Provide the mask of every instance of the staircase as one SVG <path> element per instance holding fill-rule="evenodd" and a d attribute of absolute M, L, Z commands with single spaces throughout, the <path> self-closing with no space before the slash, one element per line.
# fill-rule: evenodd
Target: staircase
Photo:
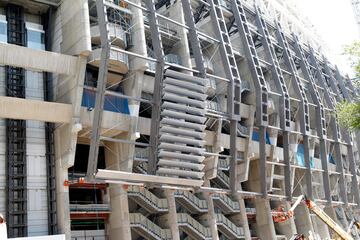
<path fill-rule="evenodd" d="M 194 219 L 188 214 L 184 213 L 178 213 L 177 215 L 179 228 L 188 234 L 192 239 L 199 240 L 211 240 L 212 238 L 210 228 L 205 227 L 197 221 Z"/>
<path fill-rule="evenodd" d="M 147 210 L 148 212 L 153 213 L 167 212 L 168 210 L 168 203 L 166 199 L 161 199 L 149 191 L 145 188 L 137 186 L 129 186 L 127 192 L 129 197 L 133 200 L 138 204 Z"/>
<path fill-rule="evenodd" d="M 218 230 L 222 233 L 229 239 L 245 239 L 243 228 L 237 226 L 222 214 L 216 214 L 216 218 L 217 222 Z"/>
<path fill-rule="evenodd" d="M 240 206 L 238 202 L 237 201 L 233 201 L 230 197 L 224 194 L 213 194 L 212 197 L 214 203 L 221 211 L 222 212 L 226 214 L 235 213 L 239 213 L 240 211 Z"/>
<path fill-rule="evenodd" d="M 142 162 L 138 164 L 134 167 L 134 170 L 136 173 L 147 174 L 147 162 Z"/>
<path fill-rule="evenodd" d="M 191 212 L 202 213 L 207 212 L 208 210 L 208 205 L 206 200 L 202 200 L 195 196 L 195 195 L 188 191 L 178 190 L 177 189 L 174 193 L 174 195 L 177 201 L 186 209 Z"/>
<path fill-rule="evenodd" d="M 217 177 L 213 179 L 211 179 L 211 181 L 221 188 L 224 188 L 229 189 L 230 185 L 229 184 L 230 180 L 229 178 L 223 171 L 219 170 L 217 172 Z"/>
<path fill-rule="evenodd" d="M 149 240 L 171 240 L 172 238 L 171 231 L 168 229 L 163 229 L 161 228 L 157 225 L 141 214 L 139 213 L 131 213 L 129 214 L 130 220 L 130 227 L 140 235 L 146 239 Z"/>

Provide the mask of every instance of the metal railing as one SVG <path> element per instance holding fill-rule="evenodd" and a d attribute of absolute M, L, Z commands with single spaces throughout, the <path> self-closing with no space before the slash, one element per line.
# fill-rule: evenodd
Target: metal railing
<path fill-rule="evenodd" d="M 146 189 L 142 187 L 131 185 L 133 186 L 129 186 L 127 191 L 129 196 L 137 196 L 141 198 L 145 203 L 150 205 L 152 206 L 159 211 L 167 211 L 168 209 L 168 204 L 167 199 L 163 199 L 159 198 L 155 195 Z"/>
<path fill-rule="evenodd" d="M 141 214 L 139 213 L 132 213 L 128 216 L 130 217 L 130 221 L 131 227 L 140 227 L 144 230 L 146 231 L 157 239 L 167 240 L 171 240 L 172 238 L 171 230 L 167 229 L 163 229 L 161 228 L 157 225 Z"/>

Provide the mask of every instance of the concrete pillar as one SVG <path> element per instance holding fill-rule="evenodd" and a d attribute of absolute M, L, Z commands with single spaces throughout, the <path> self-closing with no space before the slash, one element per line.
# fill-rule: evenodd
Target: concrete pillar
<path fill-rule="evenodd" d="M 163 215 L 159 218 L 159 224 L 162 228 L 166 228 L 171 230 L 172 238 L 174 240 L 180 240 L 179 230 L 177 218 L 176 206 L 176 202 L 174 194 L 174 190 L 170 189 L 166 189 L 165 192 L 166 197 L 168 202 L 168 213 L 167 213 Z"/>
<path fill-rule="evenodd" d="M 75 123 L 71 124 L 68 124 L 55 130 L 55 156 L 56 160 L 55 164 L 56 170 L 56 182 L 57 204 L 57 216 L 59 233 L 65 234 L 67 240 L 71 238 L 70 210 L 69 205 L 69 188 L 65 183 L 68 179 L 68 169 L 74 164 L 78 130 Z"/>
<path fill-rule="evenodd" d="M 303 234 L 307 237 L 309 237 L 309 231 L 314 232 L 314 227 L 313 229 L 312 221 L 310 215 L 309 209 L 304 204 L 300 204 L 295 210 L 294 213 L 294 217 L 297 231 L 299 234 Z"/>
<path fill-rule="evenodd" d="M 110 206 L 112 210 L 110 213 L 109 220 L 108 229 L 107 231 L 111 239 L 119 239 L 119 235 L 122 239 L 127 240 L 131 240 L 131 231 L 130 226 L 129 211 L 127 191 L 121 185 L 117 184 L 110 184 L 109 186 Z M 123 144 L 113 143 L 108 143 L 107 141 L 105 149 L 105 161 L 107 169 L 116 170 L 122 170 L 127 169 L 127 166 L 122 159 L 123 154 L 127 154 L 121 151 L 123 146 L 120 146 Z"/>
<path fill-rule="evenodd" d="M 294 217 L 287 220 L 287 221 L 279 223 L 275 223 L 275 228 L 278 233 L 284 235 L 288 238 L 292 237 L 293 235 L 297 233 L 296 228 Z M 291 206 L 289 202 L 284 202 L 280 203 L 283 207 L 284 205 L 284 210 L 287 211 L 291 208 Z"/>
<path fill-rule="evenodd" d="M 69 207 L 69 191 L 68 187 L 64 185 L 65 180 L 68 180 L 68 169 L 74 165 L 77 140 L 77 134 L 81 129 L 81 125 L 79 122 L 84 79 L 87 60 L 87 57 L 79 56 L 77 64 L 78 73 L 74 76 L 60 76 L 58 81 L 66 81 L 66 83 L 59 87 L 55 93 L 55 101 L 63 103 L 72 103 L 73 118 L 71 123 L 63 125 L 57 128 L 54 133 L 55 137 L 56 180 L 57 202 L 57 216 L 59 233 L 65 234 L 67 240 L 71 238 L 70 210 Z M 67 81 L 69 77 L 71 81 Z"/>
<path fill-rule="evenodd" d="M 276 239 L 276 234 L 274 225 L 272 217 L 270 204 L 269 200 L 265 199 L 255 199 L 256 217 L 257 232 L 259 237 L 262 239 Z"/>
<path fill-rule="evenodd" d="M 264 199 L 255 199 L 254 202 L 256 210 L 256 223 L 258 236 L 262 239 L 276 239 L 276 234 L 271 212 L 271 208 L 270 203 L 268 199 Z M 248 180 L 249 186 L 249 191 L 260 192 L 260 186 L 259 165 L 259 161 L 257 160 L 251 162 L 250 165 L 249 182 Z"/>
<path fill-rule="evenodd" d="M 251 239 L 251 235 L 249 227 L 248 219 L 247 217 L 245 204 L 244 200 L 241 196 L 237 195 L 235 195 L 234 198 L 238 201 L 240 208 L 240 213 L 229 217 L 229 218 L 232 222 L 238 226 L 240 226 L 243 228 L 244 234 L 246 240 L 250 240 Z"/>
<path fill-rule="evenodd" d="M 312 216 L 312 217 L 314 228 L 315 236 L 316 234 L 319 238 L 320 239 L 332 239 L 330 235 L 329 229 L 327 225 L 318 217 L 316 216 Z"/>
<path fill-rule="evenodd" d="M 323 208 L 325 209 L 323 209 L 326 214 L 333 220 L 341 226 L 341 222 L 338 220 L 336 215 L 335 210 L 332 205 L 328 205 Z M 337 236 L 334 231 L 332 231 L 329 227 L 328 229 L 329 231 L 331 236 L 335 237 L 336 236 Z"/>
<path fill-rule="evenodd" d="M 177 35 L 181 40 L 174 45 L 173 47 L 174 53 L 180 55 L 181 59 L 181 63 L 184 67 L 191 68 L 191 62 L 190 53 L 187 35 L 187 31 L 185 28 L 166 22 L 177 31 Z M 173 5 L 172 4 L 168 10 L 169 14 L 169 18 L 170 18 L 175 21 L 182 24 L 185 24 L 185 22 L 183 10 L 181 1 L 175 1 Z"/>
<path fill-rule="evenodd" d="M 141 97 L 142 86 L 143 84 L 144 72 L 147 68 L 148 64 L 146 60 L 133 56 L 129 56 L 129 66 L 130 72 L 126 78 L 123 81 L 122 85 L 124 90 L 124 94 L 131 96 L 137 97 Z M 129 50 L 135 53 L 143 56 L 147 56 L 145 33 L 142 10 L 136 7 L 132 7 L 130 4 L 129 8 L 132 12 L 133 16 L 133 21 L 131 31 L 133 42 L 132 41 L 133 46 Z M 140 102 L 132 100 L 129 100 L 129 105 L 132 116 L 138 116 L 139 106 Z M 142 1 L 138 0 L 134 0 L 133 2 L 140 5 Z"/>
<path fill-rule="evenodd" d="M 58 228 L 58 232 L 62 234 L 65 234 L 66 239 L 69 240 L 71 237 L 70 214 L 69 201 L 69 191 L 68 187 L 65 187 L 64 184 L 65 180 L 68 180 L 68 168 L 63 168 L 61 163 L 61 159 L 56 158 L 56 187 L 57 209 L 57 216 Z M 55 134 L 56 143 L 60 142 L 60 138 Z"/>
<path fill-rule="evenodd" d="M 203 192 L 203 196 L 207 202 L 208 206 L 208 212 L 202 216 L 200 218 L 200 223 L 206 227 L 209 227 L 211 231 L 211 235 L 213 240 L 218 240 L 219 238 L 218 234 L 217 221 L 214 205 L 213 200 L 210 193 L 205 192 L 204 194 Z M 209 180 L 205 180 L 205 186 L 208 187 L 210 186 L 210 182 Z"/>
<path fill-rule="evenodd" d="M 131 30 L 132 42 L 133 46 L 129 49 L 130 51 L 143 56 L 147 56 L 146 44 L 145 31 L 143 17 L 143 11 L 140 9 L 129 4 L 129 8 L 132 12 L 132 25 Z M 148 66 L 147 60 L 132 56 L 129 55 L 129 66 L 132 72 L 133 71 L 145 71 Z M 132 0 L 133 3 L 136 4 L 140 5 L 141 4 L 141 0 Z"/>

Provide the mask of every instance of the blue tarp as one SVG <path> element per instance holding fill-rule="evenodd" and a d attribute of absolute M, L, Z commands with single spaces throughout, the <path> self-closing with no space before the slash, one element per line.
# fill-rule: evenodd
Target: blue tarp
<path fill-rule="evenodd" d="M 254 130 L 253 132 L 252 139 L 254 141 L 258 141 L 259 143 L 259 132 L 258 132 Z M 270 138 L 268 133 L 266 131 L 266 144 L 271 144 Z"/>
<path fill-rule="evenodd" d="M 296 153 L 296 158 L 298 165 L 305 167 L 304 152 L 304 148 L 303 144 L 298 144 L 297 155 Z M 310 159 L 310 164 L 311 168 L 314 168 L 314 162 L 312 156 Z"/>
<path fill-rule="evenodd" d="M 297 157 L 297 163 L 301 166 L 305 167 L 304 152 L 304 148 L 303 144 L 298 144 Z M 335 160 L 331 154 L 329 154 L 328 157 L 328 162 L 334 164 L 335 164 Z M 314 162 L 312 157 L 311 156 L 310 162 L 311 168 L 314 168 Z"/>
<path fill-rule="evenodd" d="M 328 158 L 329 163 L 336 164 L 335 161 L 335 160 L 331 154 L 330 155 L 329 153 Z"/>
<path fill-rule="evenodd" d="M 126 99 L 121 98 L 113 96 L 106 95 L 105 97 L 104 108 L 105 111 L 117 112 L 126 114 L 130 114 L 129 106 L 128 104 L 128 100 Z M 89 108 L 94 108 L 95 104 L 95 92 L 87 89 L 84 89 L 82 101 L 82 106 Z"/>

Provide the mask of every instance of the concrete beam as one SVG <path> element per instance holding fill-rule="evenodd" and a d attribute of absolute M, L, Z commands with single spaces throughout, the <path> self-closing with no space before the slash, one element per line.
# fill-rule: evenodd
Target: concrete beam
<path fill-rule="evenodd" d="M 70 123 L 72 119 L 72 108 L 71 104 L 66 104 L 50 102 L 46 102 L 42 101 L 19 98 L 12 97 L 0 96 L 0 118 L 18 119 L 25 120 L 34 120 L 47 122 L 58 123 Z"/>
<path fill-rule="evenodd" d="M 191 186 L 198 187 L 202 186 L 203 182 L 202 180 L 193 180 L 180 178 L 168 177 L 152 175 L 148 175 L 132 173 L 128 172 L 118 171 L 99 169 L 95 177 L 100 180 L 120 181 L 137 182 L 145 183 L 164 184 L 184 186 Z"/>
<path fill-rule="evenodd" d="M 11 44 L 4 43 L 0 43 L 0 65 L 6 65 L 24 68 L 29 70 L 49 72 L 53 73 L 69 75 L 74 75 L 78 72 L 77 68 L 77 64 L 78 58 L 71 56 L 57 53 L 38 50 L 28 48 Z"/>

